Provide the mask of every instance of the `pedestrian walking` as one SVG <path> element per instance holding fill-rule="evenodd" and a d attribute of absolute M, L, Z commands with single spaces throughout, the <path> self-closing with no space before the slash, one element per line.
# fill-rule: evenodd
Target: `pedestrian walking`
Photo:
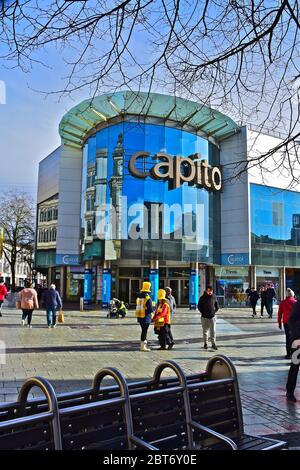
<path fill-rule="evenodd" d="M 267 284 L 266 295 L 266 306 L 269 318 L 272 318 L 273 314 L 273 303 L 275 298 L 276 300 L 276 292 L 272 284 L 268 283 L 270 284 Z"/>
<path fill-rule="evenodd" d="M 175 298 L 172 294 L 172 289 L 169 287 L 165 287 L 166 297 L 166 298 L 169 303 L 170 307 L 171 316 L 172 318 L 174 314 L 176 309 L 176 302 Z"/>
<path fill-rule="evenodd" d="M 263 314 L 264 306 L 266 309 L 268 314 L 267 305 L 266 294 L 266 290 L 265 286 L 262 286 L 260 290 L 261 306 L 261 313 L 260 317 L 263 318 Z"/>
<path fill-rule="evenodd" d="M 56 289 L 56 286 L 52 283 L 49 288 L 43 293 L 42 300 L 46 310 L 48 328 L 56 328 L 57 310 L 62 308 L 62 301 L 59 293 Z"/>
<path fill-rule="evenodd" d="M 207 286 L 206 290 L 199 300 L 198 305 L 198 309 L 201 314 L 201 321 L 203 330 L 204 344 L 204 349 L 208 349 L 208 335 L 210 331 L 210 338 L 212 346 L 212 349 L 217 350 L 216 341 L 216 322 L 215 313 L 219 310 L 219 306 L 215 295 L 214 295 L 212 286 Z"/>
<path fill-rule="evenodd" d="M 31 325 L 33 310 L 39 308 L 38 298 L 37 297 L 37 293 L 30 281 L 26 281 L 25 288 L 20 291 L 19 295 L 19 299 L 18 303 L 19 303 L 22 310 L 22 318 L 21 323 L 24 327 L 27 318 L 27 324 L 30 329 L 33 326 Z"/>
<path fill-rule="evenodd" d="M 0 277 L 0 317 L 2 317 L 2 308 L 4 300 L 8 294 L 8 291 L 4 282 L 4 281 L 3 277 Z"/>
<path fill-rule="evenodd" d="M 165 289 L 166 293 L 166 298 L 169 303 L 170 307 L 171 320 L 176 310 L 177 305 L 176 304 L 176 300 L 174 296 L 172 294 L 172 290 L 170 287 L 166 287 Z M 169 333 L 170 341 L 172 344 L 171 348 L 172 347 L 175 345 L 173 337 L 172 333 L 171 328 L 170 326 Z M 170 350 L 170 347 L 169 348 Z"/>
<path fill-rule="evenodd" d="M 291 361 L 286 387 L 286 396 L 288 401 L 293 402 L 297 402 L 294 392 L 296 387 L 298 372 L 299 372 L 300 340 L 300 303 L 298 300 L 294 305 L 292 311 L 288 324 L 289 328 L 291 348 Z"/>
<path fill-rule="evenodd" d="M 158 289 L 158 302 L 154 317 L 153 318 L 154 326 L 154 330 L 157 335 L 158 333 L 158 338 L 160 346 L 159 350 L 163 350 L 167 349 L 166 346 L 168 346 L 168 349 L 172 349 L 174 345 L 173 337 L 171 331 L 171 310 L 169 302 L 166 296 L 166 291 L 163 289 Z"/>
<path fill-rule="evenodd" d="M 280 302 L 278 313 L 278 325 L 281 330 L 282 328 L 282 323 L 284 328 L 286 339 L 286 354 L 285 358 L 290 360 L 291 354 L 291 345 L 289 328 L 288 323 L 290 319 L 294 305 L 297 301 L 295 297 L 294 291 L 292 289 L 288 288 L 286 292 L 286 298 Z"/>
<path fill-rule="evenodd" d="M 258 300 L 260 297 L 258 291 L 254 288 L 256 287 L 251 287 L 251 288 L 248 292 L 248 298 L 253 311 L 252 316 L 253 318 L 257 316 L 256 311 L 256 307 Z"/>
<path fill-rule="evenodd" d="M 151 291 L 151 283 L 146 281 L 142 283 L 142 288 L 137 295 L 136 302 L 136 313 L 135 313 L 137 320 L 141 327 L 140 351 L 150 351 L 150 348 L 147 347 L 147 334 L 150 323 L 151 324 L 153 308 L 152 305 L 152 300 L 149 294 Z"/>

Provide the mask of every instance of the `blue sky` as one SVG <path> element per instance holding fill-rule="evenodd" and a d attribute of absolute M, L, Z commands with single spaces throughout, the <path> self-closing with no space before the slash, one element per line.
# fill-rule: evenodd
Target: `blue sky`
<path fill-rule="evenodd" d="M 18 69 L 8 69 L 5 64 L 0 64 L 0 80 L 5 81 L 6 93 L 6 104 L 0 104 L 0 163 L 0 192 L 12 189 L 27 190 L 35 197 L 36 191 L 38 168 L 38 162 L 58 146 L 60 142 L 58 131 L 58 126 L 61 118 L 68 109 L 87 97 L 85 92 L 71 98 L 62 98 L 58 95 L 46 95 L 35 90 L 51 91 L 59 89 L 61 85 L 61 79 L 64 75 L 64 67 L 54 50 L 52 54 L 44 52 L 40 54 L 41 61 L 48 64 L 50 68 L 38 65 L 34 66 L 30 73 L 24 73 Z"/>

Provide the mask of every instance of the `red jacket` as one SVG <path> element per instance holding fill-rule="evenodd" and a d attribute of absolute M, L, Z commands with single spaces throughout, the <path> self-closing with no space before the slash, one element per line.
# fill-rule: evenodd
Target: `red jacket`
<path fill-rule="evenodd" d="M 283 321 L 283 324 L 287 324 L 289 321 L 292 311 L 294 305 L 297 301 L 295 298 L 291 297 L 287 297 L 286 299 L 280 302 L 278 313 L 278 324 L 281 324 Z"/>
<path fill-rule="evenodd" d="M 171 323 L 170 308 L 170 306 L 168 302 L 164 302 L 163 304 L 159 304 L 154 315 L 153 320 L 155 326 L 162 326 Z M 158 321 L 159 319 L 163 319 L 163 323 L 160 325 L 159 325 Z"/>
<path fill-rule="evenodd" d="M 2 301 L 3 302 L 8 293 L 7 289 L 4 283 L 2 284 L 0 284 L 0 301 Z"/>

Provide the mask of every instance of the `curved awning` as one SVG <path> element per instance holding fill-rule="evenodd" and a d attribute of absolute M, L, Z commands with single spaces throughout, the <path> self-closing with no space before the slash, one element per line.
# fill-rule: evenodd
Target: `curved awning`
<path fill-rule="evenodd" d="M 223 139 L 239 131 L 239 127 L 232 119 L 221 113 L 199 103 L 181 98 L 155 93 L 124 91 L 109 93 L 84 101 L 72 108 L 63 117 L 59 126 L 59 132 L 65 144 L 79 148 L 83 146 L 85 139 L 92 133 L 93 129 L 118 117 L 131 116 L 151 118 L 159 118 L 165 121 L 173 122 L 177 126 L 203 136 L 217 143 Z"/>

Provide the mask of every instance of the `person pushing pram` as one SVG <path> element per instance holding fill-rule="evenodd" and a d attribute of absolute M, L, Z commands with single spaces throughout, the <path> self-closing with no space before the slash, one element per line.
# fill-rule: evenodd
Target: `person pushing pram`
<path fill-rule="evenodd" d="M 110 301 L 109 310 L 107 316 L 107 318 L 125 318 L 128 312 L 128 303 L 127 305 L 124 301 L 114 298 Z"/>

